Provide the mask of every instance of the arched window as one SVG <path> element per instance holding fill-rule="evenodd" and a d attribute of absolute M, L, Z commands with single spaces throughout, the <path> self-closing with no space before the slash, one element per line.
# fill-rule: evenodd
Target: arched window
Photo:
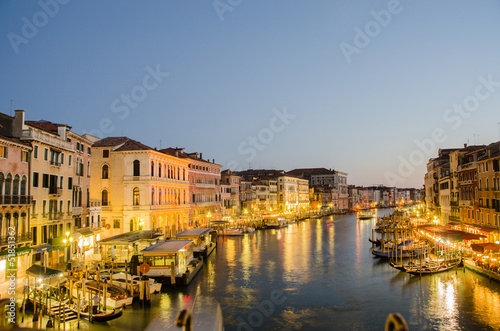
<path fill-rule="evenodd" d="M 154 188 L 152 188 L 151 195 L 151 205 L 154 205 L 155 204 L 154 195 Z"/>
<path fill-rule="evenodd" d="M 106 164 L 105 163 L 102 167 L 102 179 L 108 179 L 109 177 L 109 166 Z"/>
<path fill-rule="evenodd" d="M 17 196 L 19 193 L 19 183 L 20 179 L 19 175 L 16 174 L 14 178 L 13 185 L 12 195 Z"/>
<path fill-rule="evenodd" d="M 154 176 L 154 162 L 151 162 L 151 176 Z"/>
<path fill-rule="evenodd" d="M 160 187 L 158 194 L 159 194 L 158 203 L 159 204 L 161 205 L 162 203 L 162 191 Z"/>
<path fill-rule="evenodd" d="M 20 194 L 21 196 L 25 196 L 26 194 L 26 186 L 27 180 L 26 176 L 23 175 L 21 181 L 20 190 Z"/>
<path fill-rule="evenodd" d="M 183 181 L 187 180 L 186 179 L 185 174 L 185 169 L 183 169 Z"/>
<path fill-rule="evenodd" d="M 158 177 L 161 177 L 161 172 L 162 168 L 160 162 L 158 165 Z"/>
<path fill-rule="evenodd" d="M 8 196 L 11 195 L 11 191 L 12 177 L 10 174 L 8 174 L 5 181 L 5 186 L 4 195 Z"/>
<path fill-rule="evenodd" d="M 2 172 L 0 172 L 0 196 L 3 195 L 4 181 L 5 180 L 4 176 Z"/>
<path fill-rule="evenodd" d="M 180 177 L 180 170 L 181 169 L 177 168 L 177 178 L 179 181 Z"/>
<path fill-rule="evenodd" d="M 140 161 L 136 160 L 134 160 L 133 165 L 133 176 L 140 176 Z"/>
<path fill-rule="evenodd" d="M 108 192 L 107 190 L 103 190 L 101 196 L 102 194 L 101 201 L 101 205 L 104 206 L 108 206 Z"/>
<path fill-rule="evenodd" d="M 133 205 L 140 205 L 140 194 L 139 187 L 138 189 L 137 187 L 133 189 Z"/>

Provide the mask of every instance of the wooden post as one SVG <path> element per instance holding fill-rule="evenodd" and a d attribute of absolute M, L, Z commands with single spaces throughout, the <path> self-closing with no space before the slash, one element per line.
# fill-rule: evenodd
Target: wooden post
<path fill-rule="evenodd" d="M 77 304 L 77 328 L 79 328 L 80 322 L 80 313 L 81 307 L 80 303 L 81 305 L 80 298 L 80 292 L 77 292 L 77 301 L 78 299 Z"/>
<path fill-rule="evenodd" d="M 107 282 L 108 281 L 104 280 L 103 298 L 103 311 L 106 311 L 107 303 L 106 305 L 107 299 Z"/>
<path fill-rule="evenodd" d="M 175 267 L 174 262 L 171 262 L 171 267 L 170 265 L 171 273 L 171 285 L 175 285 L 176 280 L 175 279 Z"/>

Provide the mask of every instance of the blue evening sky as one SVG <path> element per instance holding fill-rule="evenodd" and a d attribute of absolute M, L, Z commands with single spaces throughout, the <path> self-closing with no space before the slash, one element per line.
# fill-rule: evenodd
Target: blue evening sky
<path fill-rule="evenodd" d="M 10 114 L 12 109 L 25 109 L 27 119 L 69 124 L 79 135 L 88 132 L 102 137 L 126 135 L 152 147 L 185 147 L 188 152 L 203 152 L 203 156 L 233 169 L 260 168 L 292 169 L 303 167 L 325 167 L 347 172 L 349 184 L 367 185 L 381 184 L 421 188 L 428 158 L 437 156 L 437 148 L 459 147 L 465 144 L 487 144 L 499 140 L 500 100 L 500 1 L 438 1 L 364 1 L 342 0 L 295 1 L 235 0 L 199 1 L 84 1 L 52 0 L 30 1 L 0 1 L 0 112 Z"/>

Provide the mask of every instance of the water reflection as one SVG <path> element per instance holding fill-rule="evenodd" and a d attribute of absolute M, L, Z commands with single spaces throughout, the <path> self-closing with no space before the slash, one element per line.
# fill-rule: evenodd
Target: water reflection
<path fill-rule="evenodd" d="M 223 313 L 226 330 L 246 330 L 241 325 L 260 312 L 257 305 L 269 299 L 271 291 L 278 290 L 287 298 L 283 303 L 273 305 L 271 313 L 262 316 L 262 324 L 252 329 L 301 330 L 382 330 L 388 313 L 396 311 L 402 314 L 407 320 L 411 330 L 461 330 L 500 329 L 500 285 L 470 271 L 459 270 L 421 277 L 412 277 L 391 267 L 386 261 L 373 258 L 370 252 L 371 245 L 367 239 L 371 236 L 373 221 L 357 221 L 355 214 L 307 221 L 279 230 L 262 230 L 243 237 L 219 238 L 217 250 L 207 259 L 202 270 L 189 287 L 172 289 L 157 296 L 149 312 L 136 308 L 128 309 L 122 318 L 110 322 L 109 328 L 142 330 L 152 318 L 161 320 L 164 325 L 170 325 L 179 309 L 201 298 L 213 298 L 219 302 Z M 384 216 L 384 212 L 379 211 L 379 216 Z"/>

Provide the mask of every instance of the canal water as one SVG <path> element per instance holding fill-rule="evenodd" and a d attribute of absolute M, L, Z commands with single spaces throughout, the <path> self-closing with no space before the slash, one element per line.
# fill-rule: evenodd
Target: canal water
<path fill-rule="evenodd" d="M 225 330 L 383 330 L 387 316 L 390 312 L 397 312 L 404 316 L 411 330 L 500 330 L 500 284 L 464 268 L 422 277 L 408 275 L 393 268 L 385 261 L 373 257 L 370 251 L 371 245 L 368 240 L 375 220 L 358 221 L 355 215 L 344 215 L 304 221 L 280 230 L 261 230 L 243 237 L 219 237 L 217 250 L 209 258 L 190 286 L 167 291 L 153 296 L 151 308 L 143 309 L 136 304 L 126 309 L 122 317 L 105 325 L 82 325 L 82 329 L 101 330 L 144 330 L 153 319 L 155 324 L 169 327 L 173 323 L 176 313 L 184 307 L 191 308 L 196 299 L 213 298 L 221 304 Z M 391 210 L 381 210 L 379 216 L 385 215 Z"/>

